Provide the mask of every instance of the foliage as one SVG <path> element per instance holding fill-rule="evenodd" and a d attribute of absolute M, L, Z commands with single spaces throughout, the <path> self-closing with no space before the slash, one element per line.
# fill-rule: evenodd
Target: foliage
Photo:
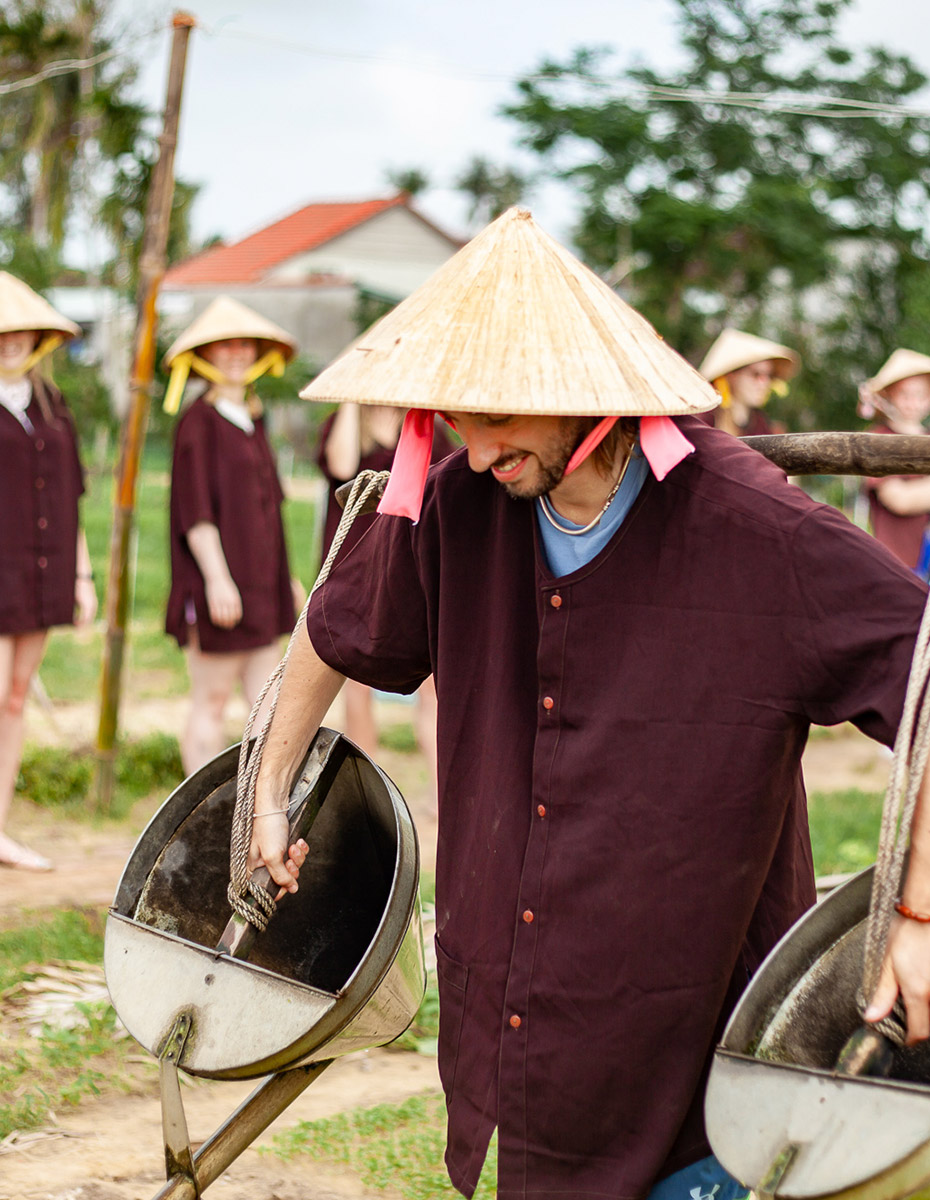
<path fill-rule="evenodd" d="M 643 64 L 614 72 L 606 49 L 579 49 L 564 62 L 549 61 L 517 84 L 519 96 L 504 111 L 522 127 L 524 144 L 541 157 L 544 173 L 572 184 L 583 200 L 576 240 L 587 261 L 624 292 L 674 346 L 696 362 L 725 323 L 796 345 L 805 358 L 805 374 L 781 413 L 795 425 L 849 425 L 856 381 L 871 372 L 896 343 L 930 351 L 925 270 L 930 253 L 923 221 L 930 192 L 930 123 L 902 111 L 887 115 L 832 105 L 835 97 L 868 104 L 904 105 L 927 81 L 908 58 L 876 47 L 855 53 L 840 42 L 836 25 L 852 0 L 677 0 L 682 67 L 663 73 Z M 723 105 L 713 97 L 738 92 L 740 103 Z"/>
<path fill-rule="evenodd" d="M 417 752 L 418 746 L 414 728 L 411 722 L 398 722 L 388 725 L 384 725 L 380 730 L 378 736 L 378 742 L 380 746 L 386 749 L 401 753 L 409 754 Z"/>
<path fill-rule="evenodd" d="M 445 1106 L 441 1095 L 429 1093 L 411 1098 L 396 1106 L 385 1104 L 310 1122 L 302 1122 L 273 1136 L 274 1154 L 286 1159 L 301 1154 L 347 1166 L 358 1175 L 367 1187 L 380 1191 L 390 1191 L 409 1200 L 430 1200 L 437 1197 L 452 1197 L 457 1195 L 448 1180 L 443 1163 L 445 1136 Z M 487 1200 L 495 1194 L 493 1181 L 496 1175 L 496 1146 L 493 1141 L 475 1196 L 479 1200 Z"/>
<path fill-rule="evenodd" d="M 398 169 L 391 169 L 386 172 L 387 181 L 400 192 L 406 193 L 409 197 L 414 197 L 430 188 L 430 180 L 427 172 L 417 167 L 409 167 Z"/>
<path fill-rule="evenodd" d="M 497 167 L 481 156 L 474 156 L 454 181 L 454 186 L 468 195 L 471 202 L 469 216 L 472 222 L 483 225 L 499 216 L 507 209 L 523 199 L 529 188 L 529 179 L 511 167 Z"/>
<path fill-rule="evenodd" d="M 96 763 L 93 753 L 89 750 L 81 752 L 58 747 L 26 746 L 17 780 L 16 791 L 42 807 L 68 809 L 84 806 L 91 789 Z M 113 807 L 114 814 L 120 814 L 129 803 L 156 792 L 168 793 L 184 778 L 177 739 L 170 735 L 154 733 L 136 742 L 122 742 L 117 749 L 116 768 L 117 800 Z"/>

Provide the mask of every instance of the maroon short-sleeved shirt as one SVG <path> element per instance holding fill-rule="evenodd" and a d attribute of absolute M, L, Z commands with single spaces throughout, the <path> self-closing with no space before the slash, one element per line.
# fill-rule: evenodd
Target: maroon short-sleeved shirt
<path fill-rule="evenodd" d="M 74 622 L 78 500 L 84 489 L 73 422 L 58 389 L 44 385 L 53 418 L 47 421 L 34 395 L 25 413 L 28 428 L 0 404 L 0 634 L 16 635 Z"/>
<path fill-rule="evenodd" d="M 320 656 L 338 671 L 380 688 L 409 692 L 432 670 L 437 684 L 440 815 L 436 887 L 437 947 L 441 1002 L 440 1068 L 449 1108 L 447 1164 L 455 1187 L 471 1195 L 495 1124 L 499 1130 L 499 1194 L 504 1200 L 644 1196 L 656 1180 L 709 1153 L 701 1117 L 705 1074 L 724 1019 L 759 961 L 815 897 L 801 758 L 810 723 L 850 721 L 886 743 L 893 739 L 926 589 L 874 541 L 833 509 L 815 504 L 767 461 L 728 435 L 687 417 L 678 423 L 697 448 L 660 483 L 650 477 L 619 532 L 592 562 L 567 577 L 553 579 L 541 553 L 532 503 L 513 502 L 488 474 L 474 475 L 460 452 L 432 469 L 420 523 L 381 516 L 312 599 L 309 633 Z"/>
<path fill-rule="evenodd" d="M 916 567 L 919 559 L 923 538 L 930 516 L 924 513 L 901 515 L 891 512 L 881 501 L 876 490 L 888 477 L 867 480 L 865 484 L 869 502 L 870 522 L 874 536 L 906 565 L 912 568 Z M 890 434 L 894 432 L 889 426 L 878 425 L 869 429 L 870 433 Z M 920 476 L 902 476 L 901 478 L 920 478 Z"/>
<path fill-rule="evenodd" d="M 333 476 L 326 460 L 326 445 L 336 416 L 333 412 L 321 426 L 317 455 L 317 463 L 328 485 L 327 504 L 320 561 L 325 562 L 343 511 L 335 495 L 337 488 L 347 481 Z M 390 470 L 396 449 L 376 445 L 370 453 L 361 456 L 356 474 L 365 469 L 378 472 Z M 445 432 L 441 421 L 437 418 L 434 428 L 431 462 L 435 464 L 450 454 L 454 447 Z M 341 547 L 341 554 L 345 555 L 360 538 L 371 522 L 373 514 L 356 517 Z"/>
<path fill-rule="evenodd" d="M 281 512 L 283 494 L 260 417 L 251 435 L 230 422 L 201 397 L 179 419 L 174 442 L 170 512 L 170 533 L 172 578 L 166 617 L 166 631 L 183 646 L 188 640 L 188 607 L 193 604 L 200 648 L 208 653 L 230 653 L 262 647 L 293 628 L 295 617 Z M 233 629 L 221 629 L 210 622 L 203 578 L 185 538 L 188 531 L 201 521 L 216 525 L 229 569 L 242 598 L 243 618 Z"/>

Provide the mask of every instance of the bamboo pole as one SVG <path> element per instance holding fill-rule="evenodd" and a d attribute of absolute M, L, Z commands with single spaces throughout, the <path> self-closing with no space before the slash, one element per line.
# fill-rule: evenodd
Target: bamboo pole
<path fill-rule="evenodd" d="M 172 19 L 173 35 L 159 155 L 151 178 L 147 202 L 137 295 L 137 309 L 129 409 L 122 425 L 120 456 L 116 479 L 106 595 L 107 628 L 101 679 L 101 699 L 97 741 L 97 770 L 96 791 L 98 808 L 109 809 L 112 797 L 115 751 L 130 592 L 130 550 L 139 466 L 147 425 L 154 368 L 157 323 L 156 300 L 163 275 L 174 187 L 174 163 L 188 41 L 195 18 L 177 11 Z"/>
<path fill-rule="evenodd" d="M 792 475 L 830 474 L 875 477 L 893 475 L 930 474 L 930 438 L 919 436 L 834 432 L 753 436 L 740 439 Z"/>

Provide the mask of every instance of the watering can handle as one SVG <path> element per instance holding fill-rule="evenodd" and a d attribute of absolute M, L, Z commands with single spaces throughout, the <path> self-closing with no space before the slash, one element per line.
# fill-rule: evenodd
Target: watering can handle
<path fill-rule="evenodd" d="M 339 733 L 322 727 L 305 757 L 290 795 L 287 812 L 289 820 L 288 845 L 307 837 L 337 774 L 349 751 L 349 745 Z M 242 960 L 249 956 L 257 930 L 254 925 L 238 914 L 233 914 L 216 945 L 216 951 Z M 263 866 L 255 870 L 251 877 L 253 883 L 274 897 L 279 889 L 267 868 Z"/>

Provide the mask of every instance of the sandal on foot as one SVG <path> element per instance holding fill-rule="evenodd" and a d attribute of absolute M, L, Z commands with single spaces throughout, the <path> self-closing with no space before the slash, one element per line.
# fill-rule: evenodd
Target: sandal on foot
<path fill-rule="evenodd" d="M 50 860 L 27 847 L 10 839 L 5 839 L 7 846 L 5 853 L 0 858 L 0 868 L 19 870 L 38 873 L 51 872 L 55 867 Z"/>

